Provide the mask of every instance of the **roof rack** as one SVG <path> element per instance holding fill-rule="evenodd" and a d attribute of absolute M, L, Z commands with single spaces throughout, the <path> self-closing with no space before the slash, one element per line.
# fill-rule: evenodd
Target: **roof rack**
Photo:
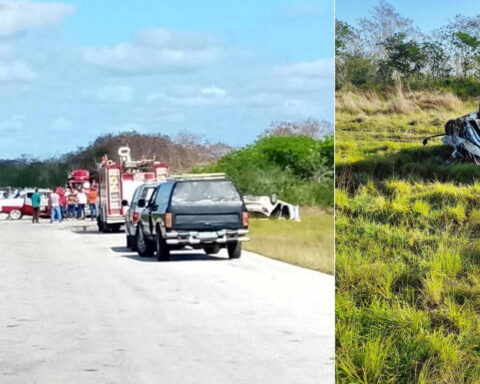
<path fill-rule="evenodd" d="M 224 179 L 228 176 L 224 173 L 200 173 L 198 174 L 189 174 L 171 175 L 167 178 L 169 179 L 173 179 L 177 180 L 182 179 Z"/>

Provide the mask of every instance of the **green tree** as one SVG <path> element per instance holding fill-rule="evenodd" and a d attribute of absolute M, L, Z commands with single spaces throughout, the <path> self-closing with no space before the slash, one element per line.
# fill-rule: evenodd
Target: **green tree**
<path fill-rule="evenodd" d="M 451 66 L 455 71 L 457 75 L 461 76 L 465 79 L 479 69 L 478 61 L 480 33 L 480 15 L 472 17 L 460 15 L 456 15 L 447 25 L 434 32 L 437 37 L 442 43 L 445 52 L 449 52 L 449 61 Z"/>
<path fill-rule="evenodd" d="M 479 64 L 478 63 L 480 48 L 480 40 L 476 37 L 464 32 L 455 32 L 453 41 L 454 45 L 460 49 L 461 65 L 462 71 L 462 76 L 466 78 L 470 70 L 474 68 L 475 64 Z"/>
<path fill-rule="evenodd" d="M 396 72 L 407 78 L 413 75 L 418 75 L 426 65 L 427 61 L 427 57 L 420 44 L 412 40 L 406 42 L 406 34 L 402 33 L 397 33 L 392 36 L 388 37 L 382 44 L 386 54 L 386 58 L 380 62 L 381 72 L 383 74 L 384 80 L 391 80 L 391 78 Z"/>
<path fill-rule="evenodd" d="M 449 57 L 440 43 L 432 41 L 426 41 L 422 43 L 422 50 L 425 56 L 426 60 L 426 66 L 427 74 L 435 78 L 439 78 L 446 77 L 450 74 L 451 70 L 451 66 L 449 64 Z"/>
<path fill-rule="evenodd" d="M 342 21 L 336 20 L 336 38 L 335 42 L 336 58 L 336 84 L 337 90 L 346 84 L 352 84 L 356 86 L 361 86 L 372 82 L 376 75 L 376 69 L 371 59 L 365 56 L 364 52 L 359 48 L 358 43 L 360 39 L 355 29 L 347 23 Z"/>
<path fill-rule="evenodd" d="M 347 23 L 343 21 L 337 20 L 335 22 L 335 55 L 339 55 L 343 54 L 348 46 L 350 41 L 356 38 L 355 34 L 352 27 Z"/>
<path fill-rule="evenodd" d="M 387 55 L 383 43 L 388 39 L 397 34 L 403 34 L 410 39 L 417 37 L 420 33 L 411 20 L 402 16 L 396 10 L 387 0 L 380 0 L 377 5 L 370 12 L 370 16 L 358 19 L 358 23 L 359 27 L 358 32 L 362 47 L 366 56 L 377 62 L 385 60 Z"/>

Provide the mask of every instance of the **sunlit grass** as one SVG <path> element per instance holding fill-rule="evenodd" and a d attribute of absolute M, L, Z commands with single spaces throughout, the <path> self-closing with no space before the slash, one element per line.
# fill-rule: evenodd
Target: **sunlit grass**
<path fill-rule="evenodd" d="M 245 243 L 245 249 L 279 260 L 289 263 L 331 274 L 334 272 L 334 227 L 333 214 L 318 208 L 303 208 L 301 212 L 302 217 L 300 222 L 283 220 L 251 219 L 250 224 L 250 241 Z"/>
<path fill-rule="evenodd" d="M 473 102 L 423 93 L 415 100 L 408 94 L 396 110 L 388 109 L 389 101 L 357 98 L 361 102 L 337 109 L 336 126 L 336 242 L 337 382 L 342 383 L 424 383 L 480 383 L 480 240 L 480 167 L 472 163 L 444 164 L 451 151 L 436 140 L 425 147 L 420 143 L 423 137 L 443 131 L 443 124 L 449 119 L 472 112 L 477 108 Z M 369 109 L 377 104 L 378 110 Z"/>

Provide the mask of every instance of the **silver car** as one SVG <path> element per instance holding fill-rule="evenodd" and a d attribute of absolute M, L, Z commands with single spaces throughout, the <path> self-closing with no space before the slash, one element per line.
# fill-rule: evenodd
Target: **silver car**
<path fill-rule="evenodd" d="M 154 183 L 148 183 L 140 185 L 135 191 L 130 202 L 126 201 L 127 200 L 122 201 L 122 205 L 128 207 L 125 216 L 125 225 L 126 241 L 127 247 L 136 252 L 136 237 L 137 225 L 140 219 L 141 212 L 143 208 L 138 207 L 138 201 L 141 199 L 148 202 L 155 188 L 159 184 L 156 182 Z"/>

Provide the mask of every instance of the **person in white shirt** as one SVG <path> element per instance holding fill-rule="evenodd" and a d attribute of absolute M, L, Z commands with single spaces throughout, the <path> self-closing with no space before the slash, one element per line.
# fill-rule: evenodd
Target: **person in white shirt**
<path fill-rule="evenodd" d="M 87 203 L 87 196 L 83 189 L 79 191 L 77 195 L 78 202 L 77 209 L 77 219 L 81 219 L 84 220 L 85 218 L 85 206 Z"/>
<path fill-rule="evenodd" d="M 49 198 L 50 214 L 51 219 L 51 223 L 56 222 L 54 221 L 62 222 L 62 216 L 60 204 L 60 196 L 55 190 L 50 194 Z"/>

